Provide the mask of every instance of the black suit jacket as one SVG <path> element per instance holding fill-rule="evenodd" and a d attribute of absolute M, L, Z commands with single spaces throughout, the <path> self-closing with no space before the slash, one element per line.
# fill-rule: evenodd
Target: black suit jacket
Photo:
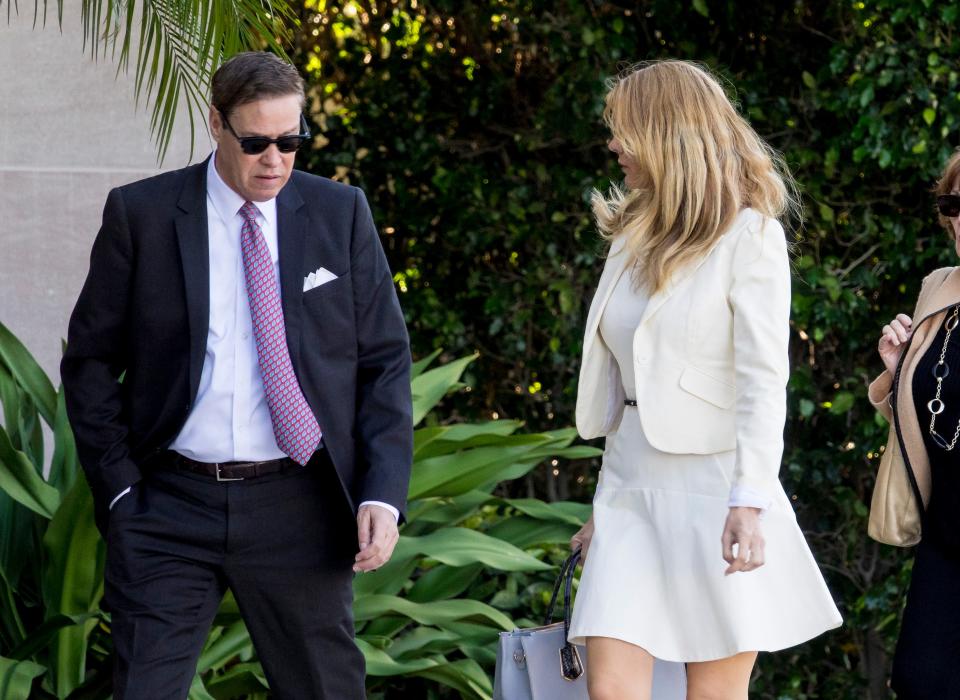
<path fill-rule="evenodd" d="M 206 194 L 206 162 L 111 190 L 105 206 L 102 225 L 93 247 L 89 272 L 70 321 L 67 348 L 61 366 L 67 408 L 83 467 L 92 489 L 101 525 L 110 499 L 141 478 L 141 466 L 169 445 L 185 423 L 198 391 L 209 325 L 209 261 Z M 295 170 L 277 198 L 280 285 L 288 346 L 299 384 L 323 431 L 323 439 L 350 504 L 377 499 L 404 510 L 412 459 L 412 421 L 409 341 L 391 276 L 366 200 L 359 189 Z M 338 278 L 304 293 L 304 277 L 323 265 Z"/>

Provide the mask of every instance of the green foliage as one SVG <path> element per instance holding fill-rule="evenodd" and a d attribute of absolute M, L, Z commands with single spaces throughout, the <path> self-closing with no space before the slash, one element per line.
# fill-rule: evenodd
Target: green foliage
<path fill-rule="evenodd" d="M 503 480 L 518 479 L 544 460 L 597 455 L 597 449 L 569 446 L 576 435 L 571 429 L 534 434 L 514 434 L 521 424 L 513 421 L 491 421 L 478 424 L 428 425 L 415 430 L 415 456 L 407 520 L 391 561 L 378 571 L 362 575 L 356 580 L 354 609 L 361 647 L 367 657 L 370 697 L 412 692 L 409 680 L 397 676 L 419 677 L 450 688 L 466 698 L 489 698 L 492 692 L 490 680 L 498 631 L 513 629 L 512 613 L 529 614 L 531 596 L 542 597 L 552 581 L 556 566 L 571 535 L 582 525 L 590 510 L 573 503 L 547 503 L 534 499 L 512 501 L 499 498 L 491 493 Z M 412 383 L 416 414 L 431 417 L 435 404 L 456 386 L 471 357 L 426 371 L 424 363 L 418 363 Z"/>
<path fill-rule="evenodd" d="M 867 505 L 886 429 L 865 399 L 867 383 L 881 368 L 875 351 L 879 328 L 898 311 L 910 312 L 923 274 L 957 259 L 937 223 L 929 190 L 957 141 L 960 43 L 955 40 L 960 3 L 920 0 L 748 2 L 600 2 L 497 0 L 457 3 L 446 0 L 399 0 L 387 2 L 306 2 L 294 54 L 307 76 L 320 146 L 300 160 L 308 169 L 365 187 L 381 226 L 417 353 L 443 346 L 458 354 L 481 352 L 468 371 L 472 392 L 457 395 L 455 413 L 485 419 L 495 415 L 543 430 L 572 420 L 582 328 L 604 251 L 589 217 L 588 192 L 621 177 L 606 147 L 601 114 L 605 79 L 631 61 L 668 57 L 700 60 L 720 73 L 754 127 L 782 152 L 801 185 L 806 217 L 796 237 L 790 410 L 783 479 L 847 622 L 843 628 L 783 654 L 761 657 L 752 692 L 761 698 L 883 698 L 909 570 L 908 556 L 866 539 Z M 501 488 L 498 494 L 589 499 L 591 464 L 559 462 Z"/>
<path fill-rule="evenodd" d="M 596 457 L 597 449 L 569 446 L 576 434 L 570 429 L 518 435 L 518 422 L 440 425 L 432 409 L 451 391 L 461 387 L 460 378 L 472 357 L 427 370 L 436 354 L 415 364 L 412 383 L 416 412 L 431 423 L 415 431 L 416 454 L 407 520 L 391 561 L 379 570 L 356 578 L 354 609 L 360 647 L 366 656 L 372 698 L 408 688 L 409 678 L 451 689 L 466 698 L 489 698 L 497 632 L 527 622 L 528 611 L 542 613 L 543 599 L 568 540 L 589 515 L 589 508 L 575 503 L 547 503 L 534 499 L 501 499 L 491 493 L 501 481 L 522 476 L 546 458 Z M 106 698 L 110 695 L 109 616 L 100 609 L 105 549 L 93 522 L 93 503 L 85 480 L 81 479 L 71 432 L 63 417 L 63 401 L 24 346 L 0 323 L 0 391 L 6 424 L 0 435 L 0 698 Z M 268 686 L 234 598 L 227 594 L 202 652 L 190 694 L 190 700 L 264 697 Z M 55 448 L 48 480 L 42 477 L 43 443 L 37 431 L 41 420 L 52 429 Z"/>
<path fill-rule="evenodd" d="M 92 519 L 92 502 L 85 482 L 75 478 L 78 467 L 73 440 L 66 421 L 63 399 L 23 345 L 0 323 L 0 387 L 5 423 L 0 429 L 0 667 L 9 684 L 3 697 L 64 697 L 81 687 L 86 679 L 87 661 L 91 633 L 104 618 L 99 609 L 104 551 Z M 44 444 L 40 430 L 42 422 L 54 431 L 54 453 L 50 462 L 50 481 L 43 479 Z"/>

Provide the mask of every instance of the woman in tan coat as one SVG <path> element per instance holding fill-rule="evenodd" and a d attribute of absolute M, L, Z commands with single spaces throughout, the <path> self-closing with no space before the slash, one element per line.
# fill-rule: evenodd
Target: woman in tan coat
<path fill-rule="evenodd" d="M 960 698 L 960 568 L 960 326 L 960 267 L 938 269 L 924 279 L 913 317 L 902 313 L 883 327 L 878 349 L 886 369 L 870 386 L 869 399 L 890 422 L 890 431 L 871 510 L 870 535 L 878 540 L 903 546 L 919 543 L 893 667 L 892 686 L 899 700 Z M 936 188 L 940 221 L 960 256 L 960 151 L 950 159 Z M 907 498 L 890 498 L 888 494 L 900 492 Z"/>

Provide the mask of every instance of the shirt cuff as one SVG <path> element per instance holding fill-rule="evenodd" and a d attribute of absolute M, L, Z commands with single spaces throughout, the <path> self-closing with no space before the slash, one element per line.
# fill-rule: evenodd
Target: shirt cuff
<path fill-rule="evenodd" d="M 387 503 L 379 501 L 365 501 L 360 504 L 359 508 L 368 505 L 373 505 L 381 507 L 389 511 L 394 517 L 399 522 L 399 510 L 393 506 Z"/>
<path fill-rule="evenodd" d="M 765 494 L 755 489 L 744 486 L 734 486 L 731 490 L 728 502 L 728 507 L 751 507 L 760 509 L 761 513 L 767 510 L 772 504 L 772 498 Z"/>
<path fill-rule="evenodd" d="M 114 498 L 110 503 L 108 507 L 108 511 L 112 509 L 115 504 L 124 496 L 130 493 L 132 487 L 127 487 Z"/>

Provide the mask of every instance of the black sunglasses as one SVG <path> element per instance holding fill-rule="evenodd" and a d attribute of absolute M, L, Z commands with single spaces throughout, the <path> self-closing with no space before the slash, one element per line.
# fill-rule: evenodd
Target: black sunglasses
<path fill-rule="evenodd" d="M 937 197 L 937 207 L 940 214 L 948 218 L 952 218 L 960 216 L 960 194 L 945 194 Z"/>
<path fill-rule="evenodd" d="M 282 153 L 291 153 L 295 152 L 310 139 L 311 135 L 304 116 L 300 114 L 300 134 L 283 136 L 276 139 L 272 139 L 264 137 L 240 137 L 231 126 L 224 112 L 218 109 L 225 125 L 229 131 L 239 142 L 242 150 L 245 154 L 252 155 L 262 154 L 271 144 L 276 144 L 278 150 Z"/>

